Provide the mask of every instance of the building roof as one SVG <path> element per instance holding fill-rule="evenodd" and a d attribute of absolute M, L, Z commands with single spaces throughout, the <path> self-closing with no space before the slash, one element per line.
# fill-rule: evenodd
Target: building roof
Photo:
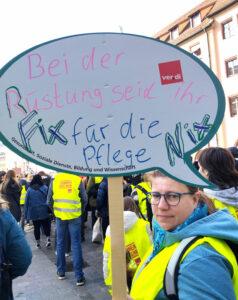
<path fill-rule="evenodd" d="M 238 1 L 236 0 L 217 0 L 215 4 L 210 12 L 208 16 L 210 17 L 218 13 L 224 9 L 236 3 L 238 4 Z"/>
<path fill-rule="evenodd" d="M 212 24 L 213 20 L 213 16 L 233 4 L 238 3 L 238 0 L 206 0 L 201 3 L 171 23 L 161 30 L 156 34 L 155 33 L 155 38 L 164 41 L 168 41 L 173 44 L 178 44 L 192 36 L 193 36 L 200 32 Z M 201 22 L 198 26 L 194 27 L 190 27 L 190 18 L 194 15 L 199 12 L 201 17 Z M 179 32 L 179 36 L 175 39 L 170 39 L 170 33 L 172 29 L 178 27 Z"/>

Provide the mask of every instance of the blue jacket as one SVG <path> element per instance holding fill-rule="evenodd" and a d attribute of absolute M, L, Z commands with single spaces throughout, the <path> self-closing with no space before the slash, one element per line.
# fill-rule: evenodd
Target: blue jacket
<path fill-rule="evenodd" d="M 49 217 L 49 208 L 47 202 L 47 193 L 48 189 L 46 185 L 41 186 L 37 185 L 34 185 L 29 187 L 26 194 L 24 211 L 25 209 L 25 218 L 28 220 L 40 220 L 45 219 Z"/>
<path fill-rule="evenodd" d="M 189 253 L 181 264 L 179 269 L 178 284 L 178 291 L 179 299 L 190 299 L 194 300 L 207 299 L 224 299 L 235 300 L 231 278 L 232 276 L 232 270 L 231 266 L 225 258 L 219 254 L 207 244 L 202 244 L 194 249 Z M 165 236 L 165 247 L 170 245 L 185 238 L 193 236 L 205 236 L 214 237 L 231 241 L 238 245 L 238 222 L 229 214 L 227 210 L 220 210 L 189 225 L 180 231 L 176 232 L 172 232 L 166 231 Z M 166 299 L 163 289 L 158 295 L 156 299 L 162 300 Z"/>
<path fill-rule="evenodd" d="M 97 195 L 97 198 L 96 203 L 98 212 L 101 217 L 106 217 L 109 215 L 108 208 L 108 179 L 106 178 L 105 177 L 101 183 L 100 183 Z"/>
<path fill-rule="evenodd" d="M 30 264 L 31 264 L 32 254 L 31 250 L 26 240 L 22 230 L 12 215 L 9 210 L 4 209 L 0 209 L 0 238 L 3 243 L 3 249 L 5 250 L 6 256 L 12 265 L 12 279 L 25 274 Z"/>

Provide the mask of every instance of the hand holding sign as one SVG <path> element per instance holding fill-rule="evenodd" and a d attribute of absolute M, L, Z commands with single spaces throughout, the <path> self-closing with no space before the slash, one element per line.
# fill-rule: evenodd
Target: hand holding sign
<path fill-rule="evenodd" d="M 193 168 L 190 159 L 190 155 L 206 144 L 215 134 L 222 120 L 224 112 L 224 96 L 220 84 L 213 73 L 201 62 L 184 51 L 173 46 L 147 38 L 128 34 L 99 33 L 68 37 L 45 43 L 28 50 L 17 57 L 2 68 L 0 85 L 1 115 L 2 123 L 8 125 L 1 128 L 1 138 L 6 145 L 23 157 L 49 168 L 88 175 L 105 175 L 115 176 L 146 171 L 156 168 L 162 169 L 171 176 L 188 183 L 204 186 L 208 184 Z"/>

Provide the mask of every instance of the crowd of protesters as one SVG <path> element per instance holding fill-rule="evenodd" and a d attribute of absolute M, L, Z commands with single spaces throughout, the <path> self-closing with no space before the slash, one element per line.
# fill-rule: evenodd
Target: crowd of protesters
<path fill-rule="evenodd" d="M 128 299 L 169 299 L 175 296 L 181 299 L 238 299 L 238 269 L 237 262 L 238 250 L 238 147 L 227 148 L 211 147 L 198 151 L 193 160 L 194 165 L 204 177 L 213 184 L 209 189 L 194 187 L 167 177 L 158 171 L 127 176 L 123 177 L 124 212 L 125 254 L 127 273 Z M 31 262 L 32 254 L 24 235 L 25 226 L 33 226 L 36 246 L 39 250 L 43 245 L 47 248 L 53 247 L 51 240 L 53 221 L 55 230 L 55 249 L 58 280 L 66 279 L 66 257 L 71 251 L 76 284 L 81 287 L 86 281 L 83 269 L 83 256 L 81 244 L 85 239 L 84 225 L 90 213 L 91 219 L 91 231 L 99 221 L 102 232 L 103 253 L 103 271 L 104 279 L 110 294 L 112 283 L 110 239 L 110 225 L 108 203 L 108 177 L 86 177 L 65 173 L 56 173 L 51 177 L 42 171 L 37 174 L 17 175 L 14 170 L 0 171 L 0 227 L 1 241 L 0 248 L 3 262 L 7 266 L 2 275 L 5 294 L 0 294 L 0 299 L 13 299 L 11 284 L 12 279 L 25 273 Z M 175 252 L 178 257 L 177 272 L 172 279 L 168 276 L 167 268 Z M 184 243 L 187 249 L 182 249 L 180 257 L 177 253 Z"/>

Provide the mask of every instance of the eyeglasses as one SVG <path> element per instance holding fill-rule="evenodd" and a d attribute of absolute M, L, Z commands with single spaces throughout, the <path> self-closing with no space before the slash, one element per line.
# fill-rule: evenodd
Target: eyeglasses
<path fill-rule="evenodd" d="M 174 192 L 170 192 L 163 194 L 162 194 L 158 192 L 149 192 L 151 193 L 147 193 L 147 197 L 148 201 L 151 205 L 159 205 L 159 204 L 162 197 L 163 195 L 164 199 L 169 206 L 176 206 L 179 204 L 181 196 L 186 195 L 192 195 L 195 193 L 189 192 L 182 193 Z"/>

